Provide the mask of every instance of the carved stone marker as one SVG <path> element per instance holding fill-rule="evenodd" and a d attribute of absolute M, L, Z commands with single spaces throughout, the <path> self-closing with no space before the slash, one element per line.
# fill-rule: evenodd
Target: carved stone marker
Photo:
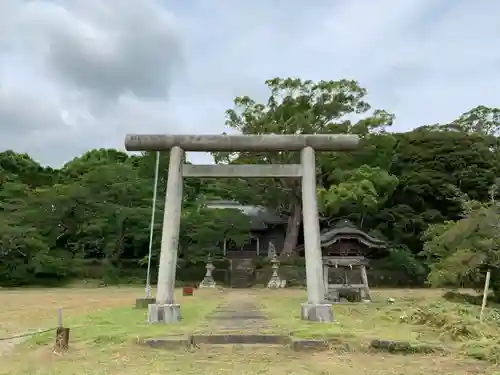
<path fill-rule="evenodd" d="M 351 151 L 358 148 L 359 138 L 354 135 L 303 135 L 126 135 L 125 148 L 129 151 L 170 151 L 170 155 L 163 224 L 156 304 L 149 305 L 148 321 L 152 323 L 170 323 L 180 319 L 180 306 L 174 302 L 174 294 L 183 188 L 183 177 L 239 177 L 258 178 L 262 177 L 277 178 L 300 178 L 302 183 L 302 198 L 305 258 L 308 301 L 301 305 L 301 317 L 306 320 L 323 321 L 333 321 L 332 307 L 331 303 L 325 303 L 325 290 L 323 282 L 322 257 L 320 246 L 319 220 L 317 206 L 315 151 Z M 260 152 L 301 151 L 301 164 L 279 165 L 184 165 L 183 160 L 184 151 L 195 151 Z"/>
<path fill-rule="evenodd" d="M 207 261 L 206 267 L 206 273 L 204 278 L 200 284 L 199 283 L 199 288 L 215 288 L 216 286 L 215 280 L 213 278 L 212 273 L 215 268 L 212 263 L 210 256 Z"/>
<path fill-rule="evenodd" d="M 269 241 L 268 248 L 268 254 L 267 256 L 272 259 L 273 258 L 275 258 L 277 254 L 276 251 L 276 249 L 272 241 Z"/>
<path fill-rule="evenodd" d="M 275 254 L 271 260 L 272 268 L 272 275 L 268 283 L 267 287 L 271 289 L 277 289 L 282 287 L 282 282 L 279 276 L 279 268 L 280 262 L 276 257 Z"/>

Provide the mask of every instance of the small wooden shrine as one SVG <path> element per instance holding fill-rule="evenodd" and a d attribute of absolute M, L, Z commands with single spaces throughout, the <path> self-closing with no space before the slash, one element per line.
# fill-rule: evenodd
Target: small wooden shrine
<path fill-rule="evenodd" d="M 323 273 L 326 299 L 332 302 L 340 302 L 342 298 L 352 302 L 361 301 L 371 301 L 371 299 L 366 269 L 370 258 L 377 258 L 386 254 L 386 246 L 384 242 L 364 232 L 358 228 L 348 220 L 341 220 L 333 227 L 321 232 L 321 243 L 323 262 Z"/>

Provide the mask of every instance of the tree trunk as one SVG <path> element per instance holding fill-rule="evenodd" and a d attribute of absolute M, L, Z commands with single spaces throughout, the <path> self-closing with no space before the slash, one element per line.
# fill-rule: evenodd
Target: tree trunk
<path fill-rule="evenodd" d="M 291 214 L 288 219 L 287 229 L 285 239 L 284 246 L 282 252 L 283 255 L 291 255 L 294 251 L 297 245 L 299 231 L 302 220 L 302 205 L 300 201 L 296 201 L 293 205 Z"/>
<path fill-rule="evenodd" d="M 363 229 L 363 227 L 365 216 L 363 213 L 361 216 L 360 225 L 359 229 L 363 230 L 361 229 Z"/>

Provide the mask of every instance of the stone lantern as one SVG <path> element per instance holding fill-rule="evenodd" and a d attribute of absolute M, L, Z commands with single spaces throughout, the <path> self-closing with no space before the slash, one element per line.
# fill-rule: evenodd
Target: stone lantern
<path fill-rule="evenodd" d="M 200 284 L 199 283 L 199 288 L 215 288 L 216 284 L 214 279 L 212 275 L 212 273 L 215 268 L 212 263 L 212 261 L 210 255 L 207 259 L 206 267 L 206 273 L 204 278 Z"/>

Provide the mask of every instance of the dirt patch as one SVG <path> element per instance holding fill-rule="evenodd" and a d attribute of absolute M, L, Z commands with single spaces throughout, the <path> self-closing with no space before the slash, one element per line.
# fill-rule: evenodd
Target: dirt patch
<path fill-rule="evenodd" d="M 9 340 L 4 339 L 8 337 L 18 336 L 57 326 L 58 307 L 63 309 L 63 319 L 78 315 L 84 315 L 101 309 L 132 304 L 134 295 L 139 295 L 140 290 L 129 288 L 115 288 L 81 289 L 48 289 L 0 290 L 0 355 L 8 354 L 15 346 L 23 341 L 27 337 L 19 337 Z"/>
<path fill-rule="evenodd" d="M 63 309 L 63 318 L 78 315 L 82 315 L 102 309 L 119 306 L 132 305 L 135 301 L 134 296 L 140 296 L 141 290 L 133 288 L 124 288 L 68 289 L 32 289 L 5 291 L 0 289 L 0 336 L 10 336 L 29 331 L 55 326 L 57 322 L 57 313 L 59 307 Z"/>
<path fill-rule="evenodd" d="M 0 374 L 19 375 L 34 373 L 40 375 L 87 374 L 130 375 L 139 373 L 158 374 L 172 374 L 215 375 L 234 374 L 305 375 L 332 374 L 355 375 L 443 375 L 447 374 L 462 375 L 495 375 L 495 370 L 484 363 L 447 357 L 423 356 L 374 355 L 361 353 L 297 353 L 286 349 L 270 347 L 251 347 L 233 346 L 203 347 L 193 352 L 182 350 L 169 351 L 145 349 L 135 346 L 111 349 L 91 351 L 79 345 L 63 356 L 55 356 L 47 348 L 30 354 L 30 361 L 22 361 L 20 353 L 17 362 L 2 364 Z"/>
<path fill-rule="evenodd" d="M 23 338 L 14 338 L 16 339 L 4 340 L 0 341 L 0 356 L 5 355 L 11 352 L 15 347 L 17 345 L 22 342 Z"/>

